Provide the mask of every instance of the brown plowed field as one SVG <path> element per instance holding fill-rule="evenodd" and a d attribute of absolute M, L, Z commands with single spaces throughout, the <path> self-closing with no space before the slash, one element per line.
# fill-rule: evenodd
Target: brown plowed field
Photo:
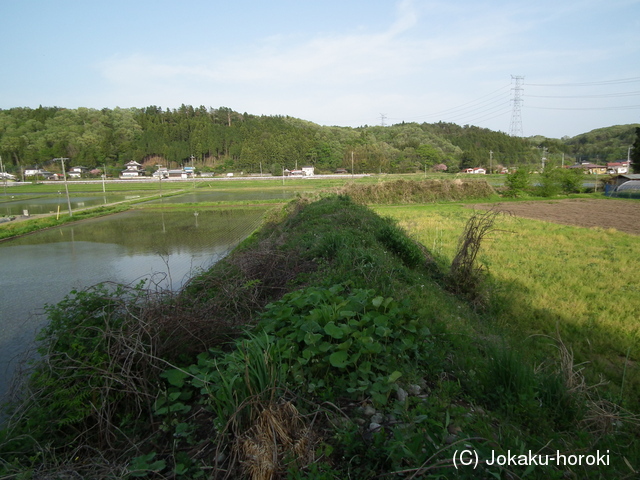
<path fill-rule="evenodd" d="M 486 210 L 492 209 L 511 213 L 516 216 L 562 224 L 573 225 L 584 227 L 614 228 L 619 231 L 636 235 L 640 235 L 640 202 L 611 199 L 567 199 L 563 200 L 523 202 L 509 202 L 493 204 L 475 204 L 470 207 Z"/>

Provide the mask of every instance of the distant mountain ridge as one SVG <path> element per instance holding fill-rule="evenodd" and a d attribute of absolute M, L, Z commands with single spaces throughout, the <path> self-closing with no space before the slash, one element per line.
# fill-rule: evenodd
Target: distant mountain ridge
<path fill-rule="evenodd" d="M 537 136 L 522 139 L 480 127 L 441 122 L 428 124 L 402 123 L 389 126 L 363 126 L 358 128 L 325 126 L 288 116 L 260 116 L 237 112 L 227 107 L 211 108 L 183 105 L 177 109 L 164 109 L 160 107 L 102 109 L 45 107 L 0 110 L 0 151 L 6 171 L 13 173 L 38 165 L 53 171 L 60 166 L 49 163 L 53 157 L 68 157 L 70 164 L 93 168 L 107 167 L 115 172 L 130 160 L 151 165 L 177 166 L 191 164 L 202 170 L 278 173 L 283 169 L 312 165 L 320 172 L 331 172 L 338 168 L 354 169 L 356 173 L 397 173 L 419 171 L 445 164 L 450 173 L 469 167 L 482 167 L 496 171 L 499 167 L 538 166 L 544 155 L 546 164 L 569 164 L 582 161 L 602 164 L 625 159 L 635 140 L 635 130 L 640 124 L 620 125 L 597 129 L 571 138 L 553 139 Z"/>

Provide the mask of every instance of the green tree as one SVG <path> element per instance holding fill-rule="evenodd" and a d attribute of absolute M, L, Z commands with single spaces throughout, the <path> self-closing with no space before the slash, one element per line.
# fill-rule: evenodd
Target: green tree
<path fill-rule="evenodd" d="M 633 169 L 633 173 L 640 174 L 640 127 L 636 127 L 635 131 L 636 135 L 636 138 L 634 142 L 630 157 L 631 165 Z"/>
<path fill-rule="evenodd" d="M 560 193 L 564 194 L 577 193 L 581 191 L 584 179 L 584 174 L 581 169 L 575 168 L 554 168 L 545 170 L 541 177 L 541 185 L 540 189 L 542 196 L 550 197 Z"/>
<path fill-rule="evenodd" d="M 519 197 L 529 188 L 530 184 L 530 174 L 527 168 L 518 168 L 515 172 L 508 174 L 505 180 L 505 184 L 508 188 L 504 195 L 515 197 Z"/>

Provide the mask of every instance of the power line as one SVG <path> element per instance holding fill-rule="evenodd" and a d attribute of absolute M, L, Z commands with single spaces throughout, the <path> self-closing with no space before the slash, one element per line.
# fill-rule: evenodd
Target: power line
<path fill-rule="evenodd" d="M 533 83 L 527 84 L 527 86 L 540 87 L 567 87 L 590 86 L 596 86 L 609 85 L 640 82 L 640 77 L 632 77 L 630 78 L 620 79 L 600 81 L 592 82 L 574 83 L 552 84 L 537 84 Z"/>
<path fill-rule="evenodd" d="M 636 96 L 640 95 L 640 91 L 636 91 L 632 92 L 625 92 L 605 94 L 581 95 L 525 95 L 526 97 L 535 98 L 611 98 L 631 96 Z"/>
<path fill-rule="evenodd" d="M 640 105 L 627 105 L 623 106 L 599 107 L 544 107 L 528 106 L 527 108 L 535 109 L 550 110 L 629 110 L 640 109 Z"/>

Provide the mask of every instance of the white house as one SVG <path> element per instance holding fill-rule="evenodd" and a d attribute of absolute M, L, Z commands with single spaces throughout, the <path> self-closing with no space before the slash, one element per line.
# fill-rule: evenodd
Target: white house
<path fill-rule="evenodd" d="M 44 169 L 40 168 L 34 168 L 36 169 L 31 168 L 33 169 L 25 169 L 24 171 L 24 175 L 25 177 L 30 176 L 43 175 L 43 176 L 47 173 Z"/>
<path fill-rule="evenodd" d="M 86 173 L 88 169 L 85 167 L 80 166 L 76 166 L 69 169 L 68 173 L 70 178 L 81 178 L 82 174 Z"/>
<path fill-rule="evenodd" d="M 145 175 L 145 171 L 142 165 L 135 161 L 131 161 L 125 164 L 126 169 L 121 172 L 121 177 L 129 178 L 132 177 L 140 177 Z"/>
<path fill-rule="evenodd" d="M 468 168 L 464 170 L 463 169 L 463 173 L 476 174 L 486 174 L 486 170 L 483 168 L 479 167 L 477 168 Z"/>
<path fill-rule="evenodd" d="M 624 161 L 614 162 L 607 163 L 607 174 L 625 174 L 629 173 L 628 162 Z"/>
<path fill-rule="evenodd" d="M 305 176 L 313 176 L 314 174 L 314 167 L 312 166 L 305 166 L 307 167 L 302 167 L 302 170 Z"/>

